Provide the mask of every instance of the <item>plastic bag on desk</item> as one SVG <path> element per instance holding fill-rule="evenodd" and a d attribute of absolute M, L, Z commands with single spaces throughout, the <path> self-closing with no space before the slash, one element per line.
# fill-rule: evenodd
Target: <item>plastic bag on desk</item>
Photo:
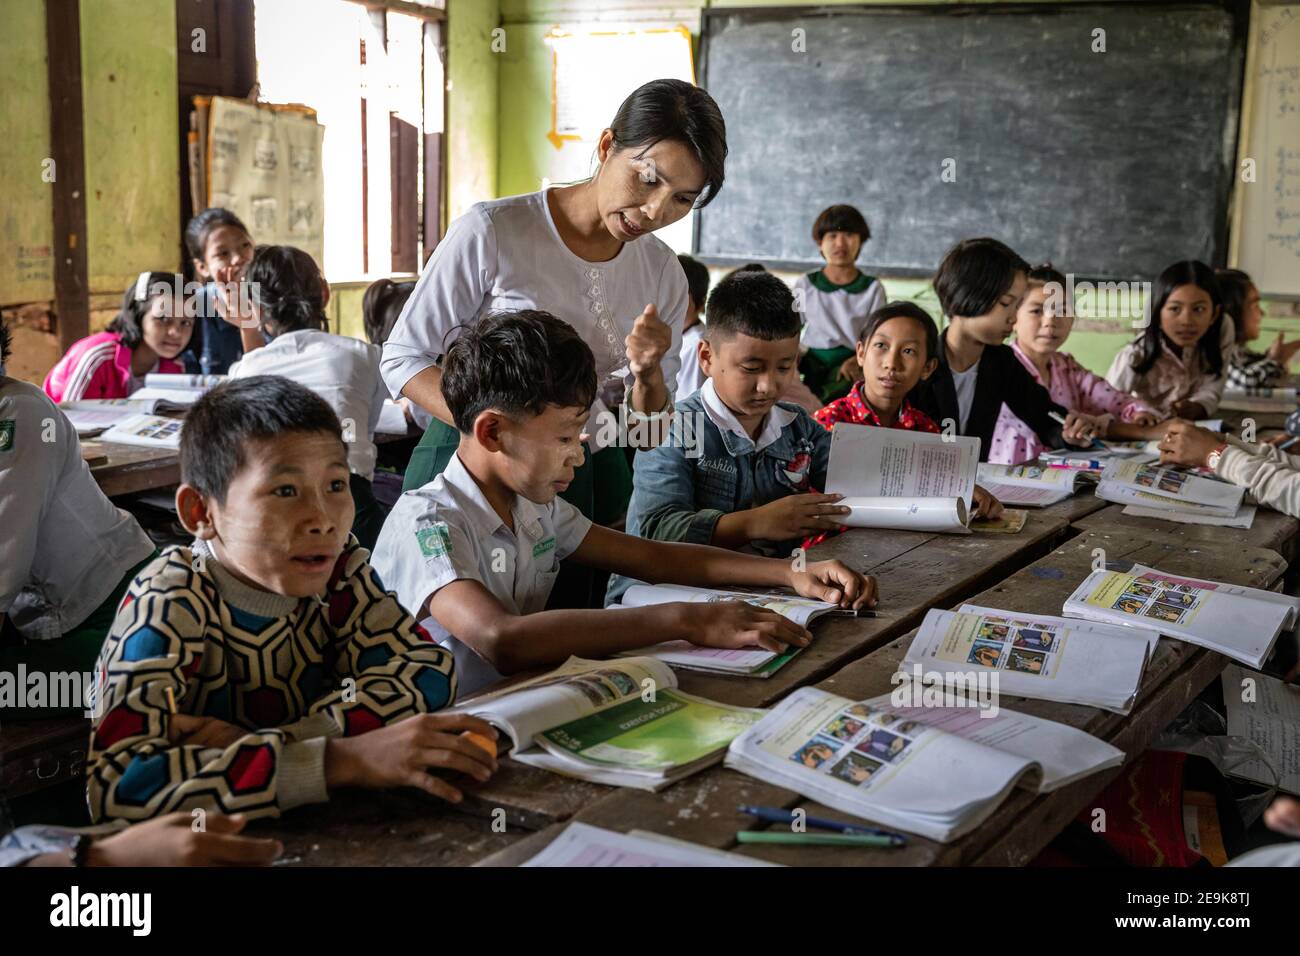
<path fill-rule="evenodd" d="M 1278 790 L 1278 774 L 1275 766 L 1265 751 L 1248 738 L 1227 735 L 1226 719 L 1203 700 L 1194 700 L 1151 744 L 1152 749 L 1171 750 L 1199 756 L 1211 762 L 1221 774 L 1251 788 L 1265 788 L 1259 793 L 1242 792 L 1242 787 L 1234 787 L 1234 799 L 1243 823 L 1248 827 L 1257 820 L 1272 801 Z M 1264 767 L 1273 782 L 1267 785 L 1243 778 L 1240 773 L 1245 766 L 1256 763 Z"/>

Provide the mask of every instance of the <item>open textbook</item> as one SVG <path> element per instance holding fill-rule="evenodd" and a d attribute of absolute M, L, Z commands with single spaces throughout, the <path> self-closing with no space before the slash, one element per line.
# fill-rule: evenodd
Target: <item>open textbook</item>
<path fill-rule="evenodd" d="M 839 504 L 852 509 L 841 521 L 847 526 L 962 533 L 967 531 L 980 448 L 979 438 L 971 436 L 954 436 L 842 423 L 835 426 L 832 437 L 826 492 L 846 496 Z"/>
<path fill-rule="evenodd" d="M 114 399 L 83 399 L 61 403 L 60 407 L 82 437 L 94 435 L 137 415 L 158 413 L 173 414 L 183 412 L 212 387 L 224 380 L 225 376 L 150 373 L 145 376 L 144 386 L 126 398 Z"/>
<path fill-rule="evenodd" d="M 744 867 L 781 865 L 755 858 L 706 847 L 658 834 L 635 830 L 625 834 L 576 821 L 571 823 L 548 846 L 520 866 L 527 867 Z"/>
<path fill-rule="evenodd" d="M 1227 713 L 1227 731 L 1229 735 L 1247 738 L 1259 746 L 1273 764 L 1272 770 L 1260 760 L 1251 760 L 1229 771 L 1232 775 L 1268 786 L 1277 785 L 1280 790 L 1300 796 L 1300 688 L 1260 673 L 1253 673 L 1231 664 L 1224 671 L 1221 678 Z M 1250 700 L 1243 701 L 1246 680 L 1252 681 Z"/>
<path fill-rule="evenodd" d="M 1026 697 L 1093 706 L 1126 715 L 1131 711 L 1150 652 L 1160 637 L 1155 631 L 1136 631 L 1108 625 L 965 605 L 958 612 L 930 609 L 900 665 L 899 672 L 910 677 L 917 671 L 969 676 L 965 679 L 974 685 L 981 673 L 997 673 L 999 691 Z"/>
<path fill-rule="evenodd" d="M 1045 792 L 1123 762 L 1123 752 L 1092 736 L 1068 726 L 1001 709 L 993 717 L 975 707 L 893 706 L 889 694 L 858 703 L 809 686 L 795 691 L 731 743 L 725 762 L 731 768 L 819 801 L 842 812 L 947 843 L 983 823 L 1017 784 L 1036 792 Z"/>
<path fill-rule="evenodd" d="M 1045 464 L 1061 465 L 1086 471 L 1098 472 L 1113 461 L 1124 460 L 1147 462 L 1159 460 L 1159 452 L 1154 443 L 1144 440 L 1101 442 L 1102 448 L 1064 448 L 1047 451 L 1040 454 L 1039 461 Z"/>
<path fill-rule="evenodd" d="M 1098 497 L 1108 501 L 1177 513 L 1231 517 L 1238 515 L 1244 496 L 1244 488 L 1214 479 L 1198 476 L 1183 469 L 1129 461 L 1109 463 L 1103 471 L 1096 492 Z"/>
<path fill-rule="evenodd" d="M 450 710 L 480 717 L 507 733 L 515 747 L 514 760 L 577 779 L 656 791 L 717 761 L 733 737 L 762 717 L 762 711 L 719 704 L 680 692 L 674 672 L 661 661 L 643 657 L 601 662 L 573 658 L 552 672 L 499 691 L 474 698 Z"/>
<path fill-rule="evenodd" d="M 1055 468 L 1037 464 L 1005 465 L 980 463 L 977 472 L 977 482 L 1003 504 L 1028 507 L 1044 507 L 1068 499 L 1081 487 L 1089 483 L 1088 473 L 1070 468 Z"/>
<path fill-rule="evenodd" d="M 173 450 L 178 450 L 183 423 L 183 419 L 146 414 L 132 414 L 102 433 L 100 440 L 105 443 L 110 442 Z"/>
<path fill-rule="evenodd" d="M 1232 659 L 1258 669 L 1269 655 L 1281 631 L 1293 629 L 1300 607 L 1300 599 L 1264 590 L 1172 575 L 1136 563 L 1129 571 L 1094 570 L 1064 602 L 1064 616 L 1145 629 L 1155 628 L 1162 634 L 1222 653 Z"/>
<path fill-rule="evenodd" d="M 662 585 L 634 585 L 625 592 L 620 603 L 610 607 L 640 607 L 673 602 L 712 603 L 722 601 L 742 601 L 773 611 L 806 628 L 824 615 L 855 616 L 859 613 L 842 609 L 835 605 L 792 594 L 721 591 L 684 586 L 686 585 Z M 733 649 L 701 647 L 686 641 L 671 641 L 623 653 L 619 656 L 648 656 L 683 669 L 767 678 L 798 652 L 797 648 L 776 652 L 757 647 Z"/>

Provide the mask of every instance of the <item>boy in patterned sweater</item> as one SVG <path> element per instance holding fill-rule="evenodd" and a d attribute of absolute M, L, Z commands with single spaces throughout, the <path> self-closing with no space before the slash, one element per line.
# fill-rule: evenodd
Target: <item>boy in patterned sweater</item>
<path fill-rule="evenodd" d="M 93 820 L 139 820 L 196 808 L 253 817 L 274 816 L 297 805 L 325 801 L 334 788 L 414 786 L 454 803 L 461 792 L 431 769 L 458 771 L 485 781 L 497 767 L 493 757 L 461 735 L 468 730 L 496 739 L 493 728 L 474 717 L 432 714 L 453 700 L 456 687 L 452 654 L 438 646 L 386 589 L 349 531 L 353 517 L 347 455 L 338 419 L 328 404 L 309 390 L 276 375 L 230 381 L 206 394 L 190 411 L 182 435 L 178 516 L 196 540 L 191 547 L 170 547 L 140 572 L 122 602 L 97 666 L 97 696 L 88 761 L 88 803 Z"/>

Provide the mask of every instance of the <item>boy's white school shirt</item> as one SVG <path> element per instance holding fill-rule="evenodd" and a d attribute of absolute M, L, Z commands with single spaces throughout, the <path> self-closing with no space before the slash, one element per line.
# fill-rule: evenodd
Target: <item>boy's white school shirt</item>
<path fill-rule="evenodd" d="M 228 373 L 231 378 L 265 375 L 284 376 L 314 391 L 333 407 L 343 426 L 350 471 L 368 480 L 373 480 L 377 451 L 373 438 L 388 391 L 379 370 L 380 350 L 378 346 L 353 338 L 316 330 L 300 330 L 278 336 L 262 347 L 250 352 L 231 366 Z"/>
<path fill-rule="evenodd" d="M 6 614 L 20 633 L 29 640 L 57 639 L 83 622 L 118 586 L 124 573 L 150 555 L 155 547 L 132 516 L 114 506 L 99 488 L 81 454 L 81 446 L 72 423 L 38 386 L 0 376 L 0 614 Z"/>
<path fill-rule="evenodd" d="M 459 696 L 466 696 L 504 676 L 427 613 L 429 599 L 444 586 L 459 579 L 477 581 L 510 613 L 520 615 L 543 611 L 563 560 L 580 546 L 593 522 L 560 497 L 543 506 L 517 496 L 512 511 L 514 531 L 506 527 L 456 453 L 442 473 L 429 484 L 401 495 L 385 522 L 370 561 L 386 589 L 395 592 L 400 603 L 416 617 L 432 636 L 454 653 Z"/>
<path fill-rule="evenodd" d="M 680 398 L 684 398 L 699 390 L 707 379 L 699 364 L 698 345 L 706 328 L 702 322 L 698 322 L 683 332 L 680 351 L 680 366 L 676 386 L 676 395 Z"/>
<path fill-rule="evenodd" d="M 828 349 L 838 347 L 855 348 L 860 332 L 871 313 L 885 305 L 885 290 L 879 279 L 873 279 L 862 292 L 848 292 L 844 286 L 829 291 L 816 287 L 806 274 L 796 280 L 794 287 L 796 298 L 802 293 L 805 328 L 801 343 L 804 348 Z M 860 273 L 859 279 L 867 278 Z"/>
<path fill-rule="evenodd" d="M 624 244 L 613 260 L 592 263 L 571 252 L 559 235 L 543 191 L 476 204 L 452 223 L 434 251 L 383 349 L 382 373 L 394 397 L 418 373 L 439 363 L 461 327 L 492 311 L 545 310 L 571 325 L 594 353 L 599 389 L 610 376 L 619 377 L 629 389 L 634 379 L 627 365 L 625 339 L 646 304 L 656 304 L 660 319 L 672 328 L 672 341 L 661 363 L 666 389 L 672 399 L 679 370 L 682 329 L 688 305 L 688 285 L 676 253 L 651 233 Z M 586 429 L 593 434 L 600 428 L 594 414 Z"/>

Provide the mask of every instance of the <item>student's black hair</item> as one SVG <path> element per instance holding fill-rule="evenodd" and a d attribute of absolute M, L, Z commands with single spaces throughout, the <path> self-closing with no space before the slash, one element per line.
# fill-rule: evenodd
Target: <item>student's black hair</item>
<path fill-rule="evenodd" d="M 988 313 L 1013 284 L 1017 273 L 1028 273 L 1030 267 L 1024 259 L 1000 241 L 985 237 L 961 241 L 949 250 L 940 264 L 934 282 L 934 287 L 944 314 L 948 316 L 975 317 Z"/>
<path fill-rule="evenodd" d="M 755 262 L 751 262 L 737 268 L 726 274 L 723 278 L 724 280 L 741 273 L 763 273 L 768 271 L 765 266 L 760 263 Z"/>
<path fill-rule="evenodd" d="M 369 286 L 364 294 L 362 304 L 364 329 L 368 340 L 373 344 L 382 345 L 386 342 L 415 286 L 415 281 L 395 282 L 388 278 L 381 278 Z"/>
<path fill-rule="evenodd" d="M 695 204 L 696 209 L 706 207 L 721 190 L 725 177 L 725 160 L 728 152 L 725 123 L 716 102 L 705 90 L 686 81 L 674 79 L 658 79 L 646 83 L 634 91 L 623 101 L 609 125 L 617 149 L 639 148 L 643 151 L 662 141 L 677 141 L 689 147 L 705 171 L 705 185 Z"/>
<path fill-rule="evenodd" d="M 1215 272 L 1215 277 L 1219 285 L 1223 306 L 1223 313 L 1231 318 L 1234 324 L 1235 340 L 1240 343 L 1245 341 L 1244 313 L 1250 290 L 1254 284 L 1248 273 L 1238 269 L 1218 268 Z"/>
<path fill-rule="evenodd" d="M 342 429 L 336 413 L 324 399 L 308 388 L 282 376 L 262 375 L 227 380 L 209 391 L 194 403 L 187 415 L 181 432 L 179 456 L 182 482 L 191 485 L 202 495 L 224 504 L 230 484 L 250 459 L 249 442 L 274 438 L 282 434 L 326 432 L 342 441 Z"/>
<path fill-rule="evenodd" d="M 1063 291 L 1067 283 L 1067 277 L 1049 262 L 1031 266 L 1027 271 L 1027 279 L 1030 284 L 1045 285 L 1049 283 L 1056 283 L 1060 285 Z"/>
<path fill-rule="evenodd" d="M 243 222 L 230 210 L 219 207 L 210 207 L 191 218 L 187 224 L 184 237 L 187 250 L 193 259 L 203 260 L 207 241 L 212 231 L 223 225 L 236 227 L 251 236 Z"/>
<path fill-rule="evenodd" d="M 1211 267 L 1198 260 L 1182 260 L 1167 267 L 1157 279 L 1153 287 L 1149 322 L 1137 341 L 1140 347 L 1132 362 L 1133 369 L 1139 374 L 1145 374 L 1151 370 L 1160 354 L 1163 335 L 1160 326 L 1160 315 L 1169 297 L 1176 288 L 1183 285 L 1195 285 L 1207 293 L 1218 313 L 1210 326 L 1196 345 L 1208 370 L 1216 377 L 1221 373 L 1223 360 L 1220 338 L 1223 315 L 1223 300 L 1219 284 Z"/>
<path fill-rule="evenodd" d="M 123 346 L 133 349 L 143 341 L 143 322 L 150 309 L 150 303 L 159 294 L 173 295 L 176 289 L 183 289 L 183 282 L 178 274 L 152 271 L 142 274 L 125 289 L 121 309 L 107 327 L 107 331 L 119 334 Z"/>
<path fill-rule="evenodd" d="M 278 245 L 258 246 L 245 276 L 260 311 L 260 323 L 266 331 L 275 336 L 305 329 L 320 330 L 327 327 L 323 304 L 322 277 L 317 265 L 308 253 L 295 247 Z"/>
<path fill-rule="evenodd" d="M 923 329 L 926 352 L 925 359 L 938 358 L 939 334 L 935 321 L 924 309 L 912 302 L 901 301 L 888 304 L 872 312 L 863 327 L 859 337 L 859 342 L 868 342 L 880 326 L 892 319 L 902 317 L 911 319 L 919 324 Z"/>
<path fill-rule="evenodd" d="M 867 221 L 859 210 L 849 204 L 835 204 L 826 208 L 817 216 L 812 229 L 812 237 L 819 247 L 825 235 L 830 232 L 839 231 L 858 235 L 862 243 L 866 243 L 870 237 L 870 231 Z"/>
<path fill-rule="evenodd" d="M 493 408 L 513 417 L 542 414 L 548 406 L 588 408 L 595 400 L 598 383 L 593 353 L 572 326 L 543 310 L 492 313 L 465 327 L 448 348 L 442 366 L 441 391 L 457 427 L 463 434 L 471 433 L 479 413 Z"/>
<path fill-rule="evenodd" d="M 703 264 L 688 255 L 679 254 L 678 259 L 686 276 L 690 296 L 696 306 L 702 309 L 707 300 L 710 283 L 709 269 Z"/>
<path fill-rule="evenodd" d="M 740 333 L 766 341 L 798 337 L 803 323 L 794 307 L 793 293 L 784 282 L 767 271 L 747 271 L 737 270 L 720 281 L 710 294 L 706 310 L 707 327 L 706 338 L 715 343 Z"/>
<path fill-rule="evenodd" d="M 0 366 L 6 366 L 11 352 L 11 347 L 12 339 L 11 332 L 7 324 L 1 316 L 0 319 Z"/>

